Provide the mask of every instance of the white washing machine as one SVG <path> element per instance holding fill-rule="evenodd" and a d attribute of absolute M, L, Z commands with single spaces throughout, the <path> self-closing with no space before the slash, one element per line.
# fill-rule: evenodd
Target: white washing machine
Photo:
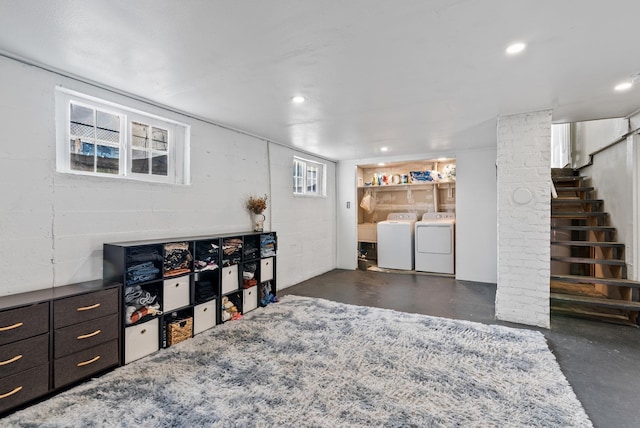
<path fill-rule="evenodd" d="M 424 213 L 422 220 L 415 223 L 415 271 L 453 274 L 455 262 L 455 213 L 438 212 L 440 213 Z"/>
<path fill-rule="evenodd" d="M 377 257 L 378 267 L 390 269 L 409 270 L 413 270 L 414 264 L 414 226 L 417 220 L 417 214 L 413 213 L 390 213 L 385 221 L 377 223 Z"/>

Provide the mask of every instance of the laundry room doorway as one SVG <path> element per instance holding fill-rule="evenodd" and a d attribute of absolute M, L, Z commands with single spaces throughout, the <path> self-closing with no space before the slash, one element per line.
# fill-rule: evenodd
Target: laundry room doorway
<path fill-rule="evenodd" d="M 401 214 L 410 214 L 420 221 L 425 213 L 456 213 L 456 163 L 453 157 L 427 160 L 409 161 L 380 164 L 366 164 L 357 166 L 357 189 L 358 211 L 357 228 L 358 268 L 362 270 L 386 271 L 390 270 L 378 266 L 378 255 L 379 251 L 378 228 L 397 218 L 402 218 Z M 411 246 L 411 259 L 406 262 L 411 268 L 404 271 L 414 271 L 413 255 L 415 250 L 414 233 L 409 237 L 403 238 L 403 242 L 395 242 L 383 245 L 400 245 L 402 253 L 406 254 L 405 244 Z M 396 250 L 383 247 L 383 253 Z"/>

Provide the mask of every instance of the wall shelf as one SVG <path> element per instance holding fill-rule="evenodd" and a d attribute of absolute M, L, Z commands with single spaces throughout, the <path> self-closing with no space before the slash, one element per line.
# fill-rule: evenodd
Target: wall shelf
<path fill-rule="evenodd" d="M 406 190 L 412 188 L 424 189 L 433 187 L 433 185 L 447 184 L 447 185 L 451 184 L 455 185 L 456 181 L 432 181 L 434 182 L 415 183 L 401 184 L 397 184 L 370 186 L 358 186 L 358 189 L 367 189 L 379 191 L 387 191 Z"/>

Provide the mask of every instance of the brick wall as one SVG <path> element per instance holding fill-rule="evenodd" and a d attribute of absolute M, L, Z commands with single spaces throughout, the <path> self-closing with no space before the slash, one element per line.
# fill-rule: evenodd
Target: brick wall
<path fill-rule="evenodd" d="M 498 243 L 498 265 L 496 307 L 496 317 L 501 320 L 549 328 L 550 222 L 550 189 L 551 185 L 550 168 L 551 110 L 542 111 L 498 118 L 497 133 Z"/>

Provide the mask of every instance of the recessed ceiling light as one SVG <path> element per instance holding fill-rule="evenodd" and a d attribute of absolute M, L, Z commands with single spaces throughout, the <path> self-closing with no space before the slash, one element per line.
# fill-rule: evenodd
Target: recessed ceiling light
<path fill-rule="evenodd" d="M 519 53 L 525 50 L 526 46 L 524 43 L 519 42 L 511 45 L 507 47 L 506 52 L 509 55 L 514 55 Z"/>
<path fill-rule="evenodd" d="M 306 101 L 305 97 L 301 96 L 295 96 L 292 98 L 292 102 L 298 104 L 304 103 Z"/>
<path fill-rule="evenodd" d="M 619 84 L 614 87 L 614 90 L 619 91 L 624 91 L 630 89 L 632 86 L 632 82 L 624 82 Z"/>
<path fill-rule="evenodd" d="M 378 162 L 378 166 L 383 166 L 386 164 L 384 162 L 380 162 L 379 164 Z"/>
<path fill-rule="evenodd" d="M 388 151 L 388 148 L 386 147 L 382 147 L 381 146 L 380 151 L 384 152 Z"/>

